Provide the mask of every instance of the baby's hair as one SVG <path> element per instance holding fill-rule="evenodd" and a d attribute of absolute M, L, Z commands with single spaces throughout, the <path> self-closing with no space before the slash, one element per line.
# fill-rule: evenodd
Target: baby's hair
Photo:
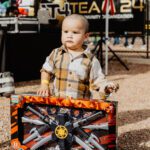
<path fill-rule="evenodd" d="M 76 14 L 71 14 L 73 15 L 66 16 L 64 20 L 71 18 L 73 19 L 80 20 L 78 19 L 82 20 L 83 23 L 85 28 L 85 33 L 88 33 L 89 29 L 89 23 L 87 19 L 82 15 Z"/>

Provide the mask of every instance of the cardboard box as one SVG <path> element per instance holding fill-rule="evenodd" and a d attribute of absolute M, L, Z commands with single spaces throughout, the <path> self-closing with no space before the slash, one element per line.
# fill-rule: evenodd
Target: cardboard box
<path fill-rule="evenodd" d="M 42 97 L 31 95 L 12 95 L 11 100 L 11 149 L 32 149 L 40 149 L 44 150 L 49 149 L 62 149 L 66 150 L 70 149 L 81 150 L 79 149 L 99 150 L 112 150 L 116 149 L 116 139 L 117 135 L 116 130 L 116 112 L 117 104 L 116 102 L 104 101 L 91 100 L 79 99 L 61 98 L 53 97 Z"/>

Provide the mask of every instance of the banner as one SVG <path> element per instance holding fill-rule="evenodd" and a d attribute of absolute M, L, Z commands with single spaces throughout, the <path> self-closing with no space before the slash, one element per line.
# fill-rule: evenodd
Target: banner
<path fill-rule="evenodd" d="M 59 26 L 64 17 L 70 14 L 74 14 L 74 13 L 83 15 L 89 20 L 90 24 L 90 30 L 93 31 L 105 31 L 105 17 L 106 17 L 105 13 L 107 0 L 66 0 L 68 1 L 62 0 L 52 0 L 54 1 L 46 0 L 42 0 L 40 4 L 39 12 L 40 11 L 42 10 L 43 15 L 44 14 L 44 10 L 47 15 L 45 19 L 48 18 L 48 23 L 52 24 L 51 23 L 57 20 L 57 25 Z M 144 27 L 144 21 L 145 17 L 144 12 L 145 7 L 144 4 L 144 0 L 109 0 L 109 11 L 110 15 L 109 18 L 110 28 L 109 30 L 113 32 L 136 31 L 143 31 Z"/>
<path fill-rule="evenodd" d="M 106 14 L 105 16 L 107 2 L 109 2 L 109 19 L 110 27 L 109 31 L 115 32 L 134 31 L 143 31 L 144 29 L 145 11 L 144 12 L 145 8 L 144 0 L 42 0 L 38 1 L 34 0 L 1 0 L 0 3 L 0 17 L 4 18 L 5 17 L 37 17 L 41 25 L 42 24 L 52 25 L 56 27 L 60 27 L 61 23 L 65 16 L 69 15 L 74 13 L 83 15 L 89 20 L 90 24 L 90 30 L 93 31 L 105 31 L 105 22 Z"/>

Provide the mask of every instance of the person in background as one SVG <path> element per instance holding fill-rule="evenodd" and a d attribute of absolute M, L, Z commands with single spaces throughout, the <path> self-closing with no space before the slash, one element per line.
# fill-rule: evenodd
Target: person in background
<path fill-rule="evenodd" d="M 114 41 L 113 45 L 117 45 L 120 44 L 120 40 L 118 36 L 116 36 L 115 38 L 114 36 Z"/>
<path fill-rule="evenodd" d="M 120 43 L 120 39 L 121 31 L 119 29 L 115 31 L 114 40 L 113 45 L 119 45 Z"/>
<path fill-rule="evenodd" d="M 140 36 L 141 40 L 142 40 L 142 44 L 140 48 L 141 50 L 145 50 L 146 49 L 146 45 L 145 38 L 144 36 Z M 127 47 L 130 49 L 132 49 L 134 47 L 135 39 L 136 41 L 136 36 L 133 36 L 132 39 L 131 44 Z"/>
<path fill-rule="evenodd" d="M 128 33 L 126 31 L 124 32 L 125 38 L 124 46 L 127 47 L 129 45 L 128 40 Z"/>
<path fill-rule="evenodd" d="M 118 85 L 111 82 L 106 81 L 105 77 L 103 73 L 98 59 L 94 56 L 92 52 L 87 46 L 82 43 L 88 38 L 89 34 L 88 30 L 89 28 L 89 24 L 87 20 L 84 16 L 77 14 L 73 14 L 68 16 L 63 20 L 62 27 L 62 34 L 61 36 L 62 46 L 54 49 L 46 59 L 42 67 L 41 72 L 41 83 L 40 87 L 37 92 L 38 95 L 45 96 L 51 96 L 51 95 L 59 97 L 70 97 L 75 99 L 79 98 L 86 99 L 101 99 L 114 91 L 117 91 Z M 53 87 L 51 91 L 49 87 Z M 50 79 L 52 81 L 50 84 Z"/>

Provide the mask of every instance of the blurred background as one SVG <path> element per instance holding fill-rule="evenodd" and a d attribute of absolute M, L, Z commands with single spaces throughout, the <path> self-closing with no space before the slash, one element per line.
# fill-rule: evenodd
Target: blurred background
<path fill-rule="evenodd" d="M 9 71 L 14 74 L 15 82 L 32 80 L 37 79 L 41 76 L 39 71 L 47 55 L 55 48 L 61 45 L 60 36 L 61 23 L 65 16 L 75 13 L 83 15 L 89 20 L 91 34 L 86 43 L 91 47 L 101 63 L 103 68 L 105 65 L 105 45 L 106 11 L 106 0 L 101 1 L 97 0 L 92 1 L 86 0 L 13 0 L 0 0 L 0 72 Z M 121 63 L 125 69 L 129 69 L 127 65 L 124 61 L 122 55 L 134 57 L 136 53 L 137 57 L 141 56 L 142 58 L 149 59 L 149 45 L 150 23 L 150 9 L 149 11 L 150 4 L 150 0 L 116 0 L 114 1 L 110 1 L 109 6 L 109 12 L 108 16 L 109 22 L 109 31 L 108 29 L 109 37 L 109 58 L 108 62 L 116 58 Z M 135 42 L 137 46 L 133 46 Z"/>

